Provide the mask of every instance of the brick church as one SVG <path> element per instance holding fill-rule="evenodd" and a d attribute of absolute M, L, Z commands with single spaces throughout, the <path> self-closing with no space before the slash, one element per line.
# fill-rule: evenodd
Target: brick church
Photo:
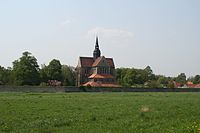
<path fill-rule="evenodd" d="M 76 84 L 78 86 L 84 86 L 101 87 L 119 87 L 119 86 L 116 81 L 115 67 L 114 62 L 112 58 L 107 58 L 103 56 L 101 56 L 101 52 L 99 48 L 98 37 L 96 37 L 96 41 L 95 48 L 93 52 L 93 57 L 79 57 L 78 64 L 76 68 L 76 75 L 77 73 Z"/>

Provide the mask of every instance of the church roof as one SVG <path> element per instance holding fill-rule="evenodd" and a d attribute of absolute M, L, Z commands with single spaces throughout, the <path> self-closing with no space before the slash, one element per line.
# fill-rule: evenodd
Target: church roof
<path fill-rule="evenodd" d="M 80 62 L 82 67 L 90 67 L 98 65 L 98 64 L 102 58 L 104 56 L 100 56 L 102 57 L 98 57 L 94 62 L 94 58 L 92 57 L 80 57 Z M 110 66 L 113 67 L 114 67 L 114 63 L 112 58 L 105 58 Z"/>
<path fill-rule="evenodd" d="M 110 78 L 114 78 L 112 75 L 108 74 L 93 74 L 87 78 L 94 79 L 99 79 Z"/>
<path fill-rule="evenodd" d="M 92 65 L 92 66 L 96 66 L 100 63 L 101 59 L 105 56 L 100 56 L 102 57 L 98 57 L 94 62 Z"/>
<path fill-rule="evenodd" d="M 120 85 L 116 84 L 112 83 L 114 84 L 110 83 L 107 83 L 95 82 L 90 81 L 82 85 L 84 86 L 88 86 L 89 85 L 93 87 L 122 87 Z"/>
<path fill-rule="evenodd" d="M 92 66 L 93 62 L 94 62 L 92 57 L 80 57 L 80 62 L 82 67 L 88 67 Z"/>

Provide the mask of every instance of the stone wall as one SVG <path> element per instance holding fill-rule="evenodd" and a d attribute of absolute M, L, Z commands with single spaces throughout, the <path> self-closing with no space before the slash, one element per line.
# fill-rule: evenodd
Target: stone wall
<path fill-rule="evenodd" d="M 39 92 L 37 93 L 42 92 L 50 93 L 61 92 L 200 92 L 200 88 L 176 88 L 172 89 L 168 88 L 134 88 L 87 88 L 69 87 L 47 87 L 29 86 L 0 86 L 0 92 Z"/>

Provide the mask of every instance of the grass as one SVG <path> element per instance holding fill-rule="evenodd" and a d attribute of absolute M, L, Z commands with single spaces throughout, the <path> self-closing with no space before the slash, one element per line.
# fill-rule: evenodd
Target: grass
<path fill-rule="evenodd" d="M 80 132 L 87 133 L 125 133 L 125 132 L 142 133 L 200 133 L 200 93 L 160 93 L 155 93 L 0 93 L 0 132 L 5 133 L 67 133 L 71 132 L 80 133 Z"/>

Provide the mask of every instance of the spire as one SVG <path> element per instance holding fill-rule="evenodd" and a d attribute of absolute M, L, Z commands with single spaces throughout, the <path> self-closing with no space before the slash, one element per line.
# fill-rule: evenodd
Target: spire
<path fill-rule="evenodd" d="M 93 53 L 93 56 L 94 60 L 95 60 L 102 55 L 101 54 L 99 47 L 98 40 L 98 36 L 96 36 L 96 40 L 95 49 Z"/>
<path fill-rule="evenodd" d="M 99 48 L 98 40 L 98 36 L 96 36 L 96 43 L 95 48 Z"/>

